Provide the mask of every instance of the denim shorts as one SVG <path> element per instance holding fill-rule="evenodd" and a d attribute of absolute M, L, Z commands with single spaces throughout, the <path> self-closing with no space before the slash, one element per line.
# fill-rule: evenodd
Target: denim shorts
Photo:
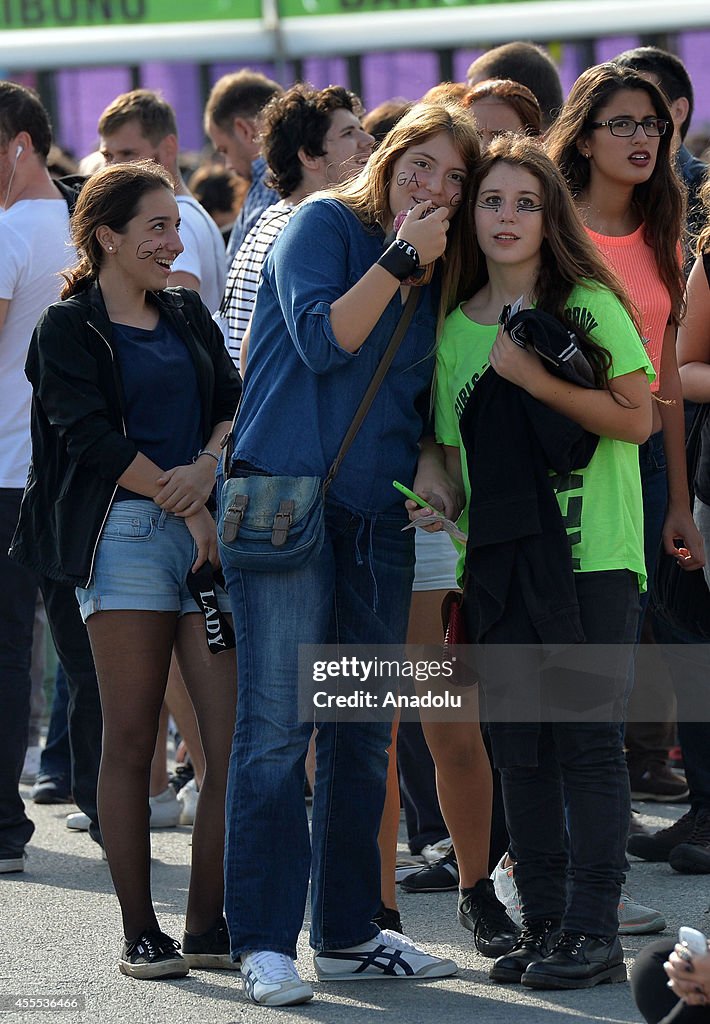
<path fill-rule="evenodd" d="M 196 546 L 184 519 L 161 510 L 153 501 L 147 500 L 123 500 L 112 506 L 99 541 L 91 584 L 88 588 L 75 588 L 83 621 L 95 612 L 109 610 L 135 610 L 176 612 L 182 615 L 201 611 L 184 582 L 196 558 Z M 229 599 L 221 588 L 216 589 L 220 611 L 230 613 Z"/>

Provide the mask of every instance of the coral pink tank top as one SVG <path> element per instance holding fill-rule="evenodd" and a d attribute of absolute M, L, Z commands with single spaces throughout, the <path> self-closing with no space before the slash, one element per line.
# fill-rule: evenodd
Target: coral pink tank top
<path fill-rule="evenodd" d="M 653 391 L 657 391 L 660 383 L 660 362 L 663 339 L 671 311 L 671 303 L 669 294 L 659 275 L 653 249 L 644 241 L 644 228 L 642 224 L 634 233 L 623 236 L 601 235 L 587 227 L 586 231 L 624 286 L 641 319 L 640 327 L 645 348 L 656 373 L 656 380 L 650 385 Z"/>

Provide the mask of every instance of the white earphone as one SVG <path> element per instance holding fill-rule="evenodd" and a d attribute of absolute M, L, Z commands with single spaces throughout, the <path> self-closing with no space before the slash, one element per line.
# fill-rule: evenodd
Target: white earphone
<path fill-rule="evenodd" d="M 20 156 L 24 151 L 24 147 L 22 144 L 18 144 L 16 150 L 12 169 L 5 196 L 2 204 L 3 208 L 7 208 L 12 186 L 14 179 L 18 161 Z"/>

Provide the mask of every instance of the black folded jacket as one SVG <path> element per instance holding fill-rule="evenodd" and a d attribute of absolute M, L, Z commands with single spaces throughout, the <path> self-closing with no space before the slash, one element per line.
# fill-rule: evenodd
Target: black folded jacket
<path fill-rule="evenodd" d="M 506 329 L 514 342 L 522 347 L 531 346 L 545 362 L 547 369 L 553 374 L 583 387 L 592 388 L 596 387 L 593 369 L 580 347 L 576 334 L 552 315 L 538 309 L 524 309 L 513 315 L 506 325 Z"/>
<path fill-rule="evenodd" d="M 574 584 L 571 548 L 555 493 L 552 473 L 563 477 L 589 464 L 599 438 L 532 397 L 529 393 L 504 379 L 489 368 L 474 388 L 460 418 L 460 431 L 466 453 L 471 490 L 464 606 L 469 642 L 483 641 L 488 630 L 503 617 L 512 578 L 522 588 L 525 607 L 542 643 L 572 643 L 584 640 Z M 558 373 L 578 384 L 579 360 L 565 357 L 571 341 L 565 325 L 539 310 L 525 310 L 510 319 L 509 328 L 525 332 L 527 342 L 542 346 L 551 359 L 558 361 Z M 590 373 L 591 367 L 577 347 Z"/>

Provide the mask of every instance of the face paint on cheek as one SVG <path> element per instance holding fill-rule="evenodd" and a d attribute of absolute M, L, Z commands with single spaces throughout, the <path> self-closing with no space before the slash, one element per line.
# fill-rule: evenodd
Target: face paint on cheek
<path fill-rule="evenodd" d="M 419 187 L 419 182 L 415 171 L 409 175 L 405 172 L 399 172 L 396 179 L 397 185 L 402 187 L 412 185 L 415 187 Z"/>
<path fill-rule="evenodd" d="M 453 207 L 460 205 L 461 201 L 462 201 L 462 197 L 460 193 L 455 193 L 451 198 L 449 205 Z"/>
<path fill-rule="evenodd" d="M 163 249 L 163 244 L 158 242 L 157 246 L 154 241 L 149 239 L 138 244 L 136 251 L 136 257 L 141 260 L 145 260 L 154 256 Z"/>

